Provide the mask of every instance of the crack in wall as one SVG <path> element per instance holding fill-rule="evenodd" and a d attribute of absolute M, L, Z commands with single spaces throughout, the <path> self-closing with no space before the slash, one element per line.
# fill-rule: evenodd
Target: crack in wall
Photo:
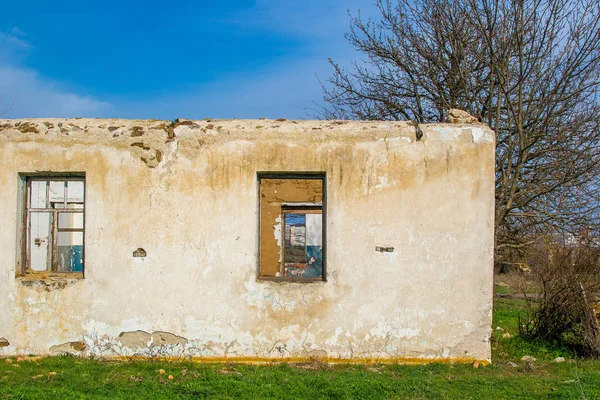
<path fill-rule="evenodd" d="M 451 256 L 464 251 L 461 240 L 480 240 L 482 229 L 464 224 L 464 218 L 486 219 L 489 189 L 485 167 L 493 173 L 491 134 L 485 127 L 469 128 L 384 122 L 190 121 L 48 120 L 0 123 L 0 144 L 7 158 L 0 163 L 10 176 L 36 169 L 65 170 L 71 165 L 86 171 L 90 201 L 89 226 L 89 276 L 75 283 L 12 282 L 13 259 L 0 262 L 8 282 L 0 303 L 10 311 L 0 316 L 8 344 L 0 351 L 47 353 L 52 346 L 67 346 L 80 340 L 90 347 L 85 354 L 234 358 L 239 357 L 317 357 L 388 359 L 406 357 L 463 357 L 465 353 L 486 357 L 485 329 L 474 321 L 488 321 L 489 303 L 471 310 L 453 309 L 469 291 L 470 279 L 488 282 L 479 274 L 482 256 Z M 331 262 L 327 282 L 307 285 L 262 282 L 256 279 L 257 170 L 325 171 L 329 190 L 328 250 Z M 423 287 L 441 292 L 436 278 L 456 273 L 455 266 L 470 273 L 452 283 L 456 299 L 432 293 L 447 302 L 442 311 L 415 289 Z M 145 345 L 132 349 L 121 342 L 118 332 L 134 332 L 144 328 Z M 181 333 L 187 342 L 164 343 L 153 340 L 154 328 Z M 14 181 L 0 177 L 2 199 L 16 198 Z M 131 251 L 142 245 L 149 254 L 143 265 L 131 262 Z M 376 255 L 372 248 L 389 243 L 395 247 L 395 258 Z M 126 293 L 127 309 L 116 309 L 110 296 L 116 292 Z M 414 145 L 418 127 L 427 143 Z M 0 233 L 1 240 L 11 246 L 12 236 Z M 10 212 L 1 212 L 3 219 L 14 225 Z M 473 294 L 474 303 L 487 294 Z M 474 181 L 484 189 L 470 190 Z M 196 293 L 206 294 L 201 305 Z M 473 320 L 475 327 L 462 324 Z M 485 252 L 485 245 L 474 250 Z"/>

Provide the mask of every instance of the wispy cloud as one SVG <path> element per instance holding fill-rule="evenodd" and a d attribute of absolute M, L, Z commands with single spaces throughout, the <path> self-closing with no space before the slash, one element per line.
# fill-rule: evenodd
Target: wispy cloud
<path fill-rule="evenodd" d="M 13 27 L 10 29 L 10 33 L 16 36 L 26 37 L 26 33 L 21 30 L 17 27 Z"/>
<path fill-rule="evenodd" d="M 59 84 L 33 70 L 23 65 L 28 53 L 35 48 L 25 39 L 26 34 L 17 27 L 13 27 L 8 32 L 0 32 L 0 118 L 36 117 L 89 117 L 109 115 L 112 108 L 109 103 L 96 99 L 92 96 L 78 94 L 64 88 Z"/>
<path fill-rule="evenodd" d="M 373 1 L 357 0 L 334 1 L 314 0 L 257 0 L 254 6 L 233 16 L 232 22 L 242 26 L 252 26 L 284 33 L 300 35 L 305 38 L 324 38 L 328 41 L 336 41 L 343 40 L 343 33 L 349 25 L 348 13 L 355 13 L 360 9 L 369 11 L 374 8 Z"/>
<path fill-rule="evenodd" d="M 34 47 L 25 39 L 25 33 L 18 29 L 16 26 L 5 32 L 0 32 L 0 63 L 13 63 L 17 62 L 27 55 Z"/>
<path fill-rule="evenodd" d="M 321 97 L 321 88 L 315 74 L 320 73 L 324 75 L 329 73 L 327 62 L 318 57 L 317 58 L 286 62 L 262 70 L 225 76 L 211 84 L 196 86 L 184 92 L 169 93 L 146 99 L 115 99 L 110 102 L 115 105 L 115 109 L 122 110 L 122 116 L 129 118 L 153 118 L 170 119 L 181 117 L 194 119 L 213 118 L 258 118 L 262 117 L 275 118 L 304 119 L 310 117 L 312 108 Z"/>
<path fill-rule="evenodd" d="M 359 10 L 368 15 L 374 8 L 371 0 L 257 0 L 253 7 L 229 16 L 224 23 L 234 25 L 236 29 L 249 29 L 286 38 L 294 38 L 292 47 L 257 68 L 219 75 L 207 84 L 189 82 L 187 87 L 173 92 L 119 93 L 118 88 L 112 88 L 113 94 L 100 99 L 79 89 L 75 90 L 27 66 L 27 52 L 39 51 L 28 41 L 26 34 L 16 27 L 0 33 L 0 54 L 11 54 L 6 60 L 0 59 L 0 114 L 16 97 L 16 102 L 3 117 L 96 117 L 153 118 L 171 119 L 179 117 L 192 118 L 257 118 L 261 117 L 310 118 L 316 105 L 323 96 L 318 77 L 325 80 L 332 72 L 327 60 L 330 57 L 343 64 L 359 56 L 346 41 L 344 37 L 349 25 L 348 11 L 354 14 Z"/>
<path fill-rule="evenodd" d="M 38 117 L 86 117 L 107 116 L 111 114 L 112 107 L 109 103 L 98 100 L 91 96 L 81 95 L 61 88 L 50 80 L 40 76 L 37 72 L 23 67 L 7 66 L 0 66 L 0 113 L 4 113 L 1 118 Z"/>
<path fill-rule="evenodd" d="M 331 75 L 332 69 L 328 62 L 329 57 L 343 64 L 357 58 L 357 54 L 343 37 L 349 26 L 348 9 L 353 14 L 360 10 L 368 13 L 374 9 L 372 3 L 358 0 L 331 3 L 317 0 L 294 0 L 284 1 L 260 0 L 250 9 L 236 14 L 227 22 L 243 27 L 250 27 L 290 35 L 298 35 L 308 42 L 303 52 L 293 51 L 257 71 L 241 71 L 236 74 L 223 75 L 211 84 L 194 86 L 183 92 L 169 93 L 146 99 L 114 99 L 115 108 L 123 111 L 126 118 L 161 118 L 170 119 L 179 117 L 190 118 L 255 118 L 259 117 L 301 119 L 312 118 L 321 101 L 323 93 L 318 78 L 325 79 Z"/>

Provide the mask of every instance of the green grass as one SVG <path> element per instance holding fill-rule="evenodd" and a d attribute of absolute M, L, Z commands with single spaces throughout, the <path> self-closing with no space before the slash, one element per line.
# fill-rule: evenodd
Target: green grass
<path fill-rule="evenodd" d="M 498 284 L 494 284 L 494 293 L 499 294 L 511 294 L 512 292 L 511 288 L 508 286 L 503 286 Z"/>
<path fill-rule="evenodd" d="M 540 362 L 533 371 L 522 365 L 516 368 L 501 364 L 474 369 L 471 365 L 432 364 L 421 366 L 383 365 L 370 366 L 274 365 L 255 366 L 238 364 L 230 365 L 175 362 L 113 362 L 78 359 L 70 357 L 53 357 L 35 361 L 24 361 L 0 366 L 0 398 L 74 399 L 81 398 L 153 398 L 162 399 L 185 398 L 248 399 L 326 399 L 453 398 L 461 399 L 502 398 L 580 398 L 583 392 L 588 399 L 600 397 L 600 363 L 593 361 L 557 364 Z M 166 374 L 159 374 L 159 369 L 164 369 Z M 49 377 L 49 372 L 57 372 L 53 377 Z M 171 374 L 173 379 L 166 378 Z"/>
<path fill-rule="evenodd" d="M 524 302 L 520 300 L 497 299 L 495 303 L 492 341 L 493 364 L 476 368 L 468 364 L 431 364 L 419 366 L 397 365 L 328 365 L 319 363 L 256 365 L 230 364 L 206 364 L 187 362 L 143 361 L 121 362 L 83 359 L 66 356 L 7 362 L 0 360 L 0 398 L 18 399 L 139 398 L 174 399 L 183 398 L 250 399 L 475 399 L 600 398 L 600 361 L 575 359 L 568 349 L 550 343 L 532 342 L 518 336 L 517 314 L 523 311 Z M 539 361 L 529 364 L 519 361 L 523 355 L 535 356 Z M 554 364 L 551 359 L 561 355 L 570 361 Z M 502 337 L 504 333 L 512 334 L 510 338 Z"/>
<path fill-rule="evenodd" d="M 539 340 L 533 340 L 519 336 L 518 321 L 519 313 L 522 318 L 526 318 L 525 307 L 525 301 L 513 299 L 500 299 L 497 296 L 494 303 L 492 343 L 492 348 L 493 362 L 521 360 L 520 358 L 527 355 L 532 356 L 541 361 L 551 361 L 557 357 L 571 358 L 575 357 L 571 350 L 563 345 Z M 505 333 L 509 333 L 512 337 L 508 338 L 502 337 Z"/>

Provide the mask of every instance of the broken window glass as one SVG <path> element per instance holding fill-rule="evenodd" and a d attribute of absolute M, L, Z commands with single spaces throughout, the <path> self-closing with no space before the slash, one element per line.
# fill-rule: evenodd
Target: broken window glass
<path fill-rule="evenodd" d="M 84 202 L 85 182 L 82 177 L 71 177 L 62 179 L 37 177 L 32 177 L 27 180 L 27 209 L 26 240 L 27 270 L 37 272 L 83 272 L 84 260 L 84 221 L 85 207 Z"/>
<path fill-rule="evenodd" d="M 58 232 L 57 249 L 57 272 L 83 272 L 83 232 Z"/>
<path fill-rule="evenodd" d="M 65 181 L 50 181 L 49 190 L 49 198 L 51 203 L 64 203 L 65 195 Z"/>

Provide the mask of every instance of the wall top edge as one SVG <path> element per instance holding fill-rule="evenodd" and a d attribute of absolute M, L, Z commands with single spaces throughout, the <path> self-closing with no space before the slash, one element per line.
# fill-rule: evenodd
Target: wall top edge
<path fill-rule="evenodd" d="M 225 140 L 296 139 L 318 140 L 323 139 L 340 141 L 351 140 L 388 140 L 394 138 L 400 138 L 407 142 L 416 142 L 430 140 L 464 140 L 467 134 L 473 143 L 494 141 L 494 133 L 486 124 L 471 122 L 417 124 L 411 121 L 378 121 L 258 119 L 254 120 L 232 119 L 214 119 L 196 120 L 178 119 L 173 121 L 163 120 L 94 119 L 88 118 L 34 118 L 32 119 L 0 119 L 0 140 L 17 141 L 59 141 L 63 139 L 88 143 L 97 143 L 117 141 L 127 138 L 134 140 L 174 140 L 193 137 L 211 137 Z"/>

